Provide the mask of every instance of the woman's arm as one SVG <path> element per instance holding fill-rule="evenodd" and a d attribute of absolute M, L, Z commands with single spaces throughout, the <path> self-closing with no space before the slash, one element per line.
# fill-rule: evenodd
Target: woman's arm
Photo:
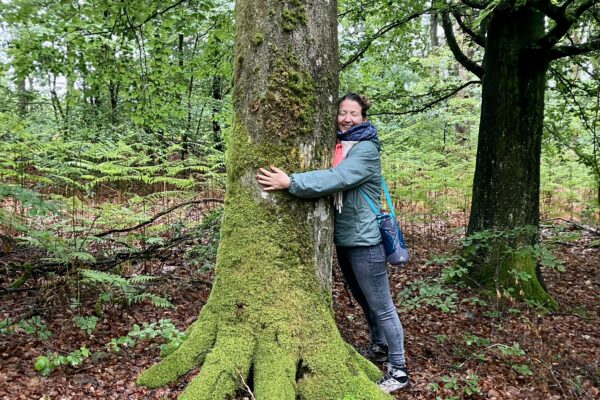
<path fill-rule="evenodd" d="M 282 171 L 272 166 L 270 171 L 260 168 L 256 180 L 262 185 L 264 190 L 271 190 L 288 189 L 292 195 L 302 198 L 314 198 L 349 189 L 365 182 L 380 168 L 379 152 L 375 144 L 368 142 L 361 142 L 352 149 L 348 157 L 335 167 L 324 170 L 317 170 L 300 173 L 295 173 L 289 176 Z"/>

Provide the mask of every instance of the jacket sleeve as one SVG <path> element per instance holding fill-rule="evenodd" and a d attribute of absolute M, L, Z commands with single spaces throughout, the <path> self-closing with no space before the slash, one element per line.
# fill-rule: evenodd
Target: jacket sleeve
<path fill-rule="evenodd" d="M 369 179 L 377 171 L 380 164 L 379 151 L 375 144 L 369 141 L 365 141 L 356 144 L 350 151 L 347 158 L 340 162 L 336 167 L 323 170 L 317 170 L 300 173 L 291 174 L 291 183 L 288 191 L 293 195 L 300 198 L 315 198 L 324 196 L 333 193 L 347 190 L 360 185 Z"/>

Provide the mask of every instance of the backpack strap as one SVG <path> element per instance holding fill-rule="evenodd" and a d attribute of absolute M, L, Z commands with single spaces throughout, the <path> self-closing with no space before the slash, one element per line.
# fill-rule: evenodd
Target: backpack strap
<path fill-rule="evenodd" d="M 390 195 L 385 181 L 382 176 L 381 183 L 384 192 L 391 217 L 394 218 L 395 214 Z M 375 215 L 379 215 L 379 211 L 374 204 L 364 191 L 359 186 L 358 190 L 367 203 Z"/>
<path fill-rule="evenodd" d="M 382 186 L 386 199 L 389 210 L 389 212 L 393 219 L 395 217 L 395 213 L 389 193 L 387 186 L 382 176 Z"/>
<path fill-rule="evenodd" d="M 368 204 L 371 209 L 376 216 L 377 214 L 378 216 L 379 212 L 372 201 L 362 189 L 363 188 L 358 188 L 359 191 L 362 196 Z"/>

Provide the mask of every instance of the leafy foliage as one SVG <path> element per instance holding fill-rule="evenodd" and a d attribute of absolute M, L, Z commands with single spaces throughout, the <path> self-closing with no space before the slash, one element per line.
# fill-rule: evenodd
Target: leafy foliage
<path fill-rule="evenodd" d="M 403 310 L 407 311 L 426 306 L 431 306 L 445 312 L 455 312 L 457 308 L 457 304 L 458 296 L 454 288 L 448 286 L 444 286 L 440 283 L 434 281 L 430 282 L 423 280 L 416 280 L 418 281 L 409 282 L 406 287 L 399 292 L 397 296 Z"/>
<path fill-rule="evenodd" d="M 57 353 L 51 353 L 46 356 L 38 356 L 35 361 L 34 366 L 35 370 L 39 372 L 42 376 L 46 376 L 50 374 L 52 370 L 61 365 L 69 365 L 73 367 L 79 366 L 85 359 L 91 355 L 90 351 L 84 346 L 79 349 L 71 352 L 66 355 L 61 355 Z"/>
<path fill-rule="evenodd" d="M 43 323 L 40 316 L 35 315 L 28 319 L 24 320 L 20 320 L 15 323 L 8 319 L 0 321 L 0 334 L 6 334 L 23 333 L 29 335 L 35 335 L 40 340 L 45 340 L 51 337 L 52 333 L 47 328 L 46 324 Z"/>
<path fill-rule="evenodd" d="M 458 376 L 454 375 L 450 376 L 446 375 L 439 378 L 439 381 L 445 390 L 455 394 L 450 395 L 450 397 L 443 397 L 446 399 L 457 399 L 462 398 L 465 396 L 469 397 L 473 395 L 477 395 L 481 393 L 478 380 L 480 378 L 475 374 L 470 374 L 466 376 Z M 441 388 L 439 383 L 432 383 L 428 385 L 428 389 L 433 392 L 439 392 Z M 437 399 L 441 399 L 442 397 L 437 396 Z"/>
<path fill-rule="evenodd" d="M 180 332 L 168 319 L 161 319 L 160 321 L 151 323 L 144 322 L 141 329 L 139 325 L 135 324 L 130 332 L 125 336 L 111 339 L 105 346 L 108 350 L 116 353 L 120 352 L 122 347 L 134 347 L 138 342 L 145 341 L 151 341 L 157 338 L 161 338 L 164 342 L 160 347 L 169 346 L 175 349 L 179 346 L 185 337 L 184 333 Z M 47 376 L 56 368 L 62 365 L 68 365 L 74 367 L 78 367 L 88 358 L 94 355 L 87 347 L 83 346 L 78 349 L 63 355 L 56 352 L 38 356 L 35 360 L 33 368 L 43 376 Z"/>
<path fill-rule="evenodd" d="M 100 303 L 110 302 L 115 303 L 124 303 L 129 305 L 146 301 L 150 301 L 154 306 L 164 308 L 172 307 L 172 304 L 167 300 L 157 295 L 150 293 L 144 291 L 146 284 L 157 278 L 150 276 L 139 275 L 129 278 L 125 278 L 119 275 L 101 271 L 87 270 L 84 269 L 80 272 L 83 278 L 81 282 L 95 285 L 101 288 L 101 292 L 97 298 Z"/>
<path fill-rule="evenodd" d="M 73 318 L 73 322 L 75 326 L 84 331 L 90 336 L 95 329 L 98 322 L 99 318 L 95 316 L 91 316 L 87 317 L 78 316 Z"/>

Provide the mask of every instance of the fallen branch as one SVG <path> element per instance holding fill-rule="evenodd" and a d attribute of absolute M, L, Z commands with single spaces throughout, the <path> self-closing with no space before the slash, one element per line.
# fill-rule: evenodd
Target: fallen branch
<path fill-rule="evenodd" d="M 165 276 L 158 279 L 159 280 L 174 280 L 183 281 L 184 283 L 195 284 L 201 284 L 210 287 L 212 286 L 212 282 L 210 281 L 205 280 L 201 279 L 195 279 L 183 278 L 175 276 L 169 275 L 170 276 Z"/>
<path fill-rule="evenodd" d="M 595 235 L 600 236 L 600 231 L 595 229 L 590 228 L 577 223 L 573 221 L 562 218 L 557 218 L 551 219 L 554 221 L 562 221 L 573 226 L 574 227 L 580 230 L 583 230 L 591 233 Z"/>
<path fill-rule="evenodd" d="M 170 208 L 155 215 L 150 219 L 136 225 L 132 227 L 117 229 L 112 229 L 92 236 L 99 237 L 103 237 L 111 234 L 129 232 L 141 228 L 154 222 L 161 217 L 179 208 L 189 205 L 206 203 L 210 202 L 223 203 L 223 199 L 213 198 L 208 198 L 204 199 L 189 201 L 184 203 L 178 204 Z"/>
<path fill-rule="evenodd" d="M 106 271 L 124 262 L 128 261 L 145 260 L 160 256 L 161 253 L 174 247 L 196 238 L 193 234 L 176 237 L 164 245 L 154 244 L 140 251 L 124 252 L 118 252 L 107 258 L 99 260 L 93 263 L 80 262 L 75 264 L 71 262 L 66 263 L 62 262 L 53 262 L 41 264 L 34 267 L 35 272 L 53 272 L 58 274 L 62 274 L 73 268 L 84 267 L 100 271 Z"/>
<path fill-rule="evenodd" d="M 0 295 L 11 293 L 23 292 L 36 290 L 39 288 L 37 287 L 17 288 L 13 288 L 10 287 L 6 288 L 0 289 Z"/>

